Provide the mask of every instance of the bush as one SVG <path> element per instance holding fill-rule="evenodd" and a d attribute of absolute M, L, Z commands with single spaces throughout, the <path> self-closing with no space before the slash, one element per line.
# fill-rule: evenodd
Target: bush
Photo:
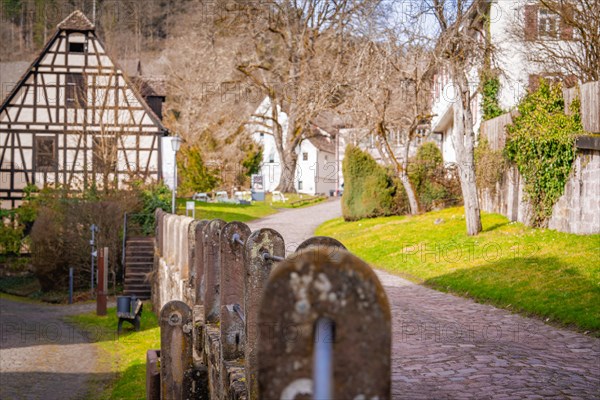
<path fill-rule="evenodd" d="M 397 214 L 406 205 L 402 205 L 403 197 L 403 189 L 398 190 L 399 186 L 394 180 L 391 173 L 379 164 L 368 154 L 364 152 L 357 147 L 349 145 L 346 150 L 343 163 L 344 189 L 342 200 L 342 211 L 345 220 L 349 221 L 380 216 L 384 216 Z"/>
<path fill-rule="evenodd" d="M 172 193 L 168 187 L 162 183 L 143 188 L 141 185 L 136 186 L 140 192 L 141 202 L 142 203 L 140 212 L 134 216 L 133 221 L 138 224 L 143 235 L 153 235 L 155 224 L 155 210 L 159 208 L 170 213 L 171 209 Z"/>
<path fill-rule="evenodd" d="M 75 288 L 89 288 L 91 269 L 91 247 L 89 242 L 91 237 L 90 226 L 95 223 L 99 229 L 96 238 L 96 248 L 109 247 L 109 276 L 115 284 L 118 275 L 121 253 L 123 213 L 138 211 L 141 205 L 138 192 L 112 192 L 95 199 L 82 195 L 75 196 L 64 190 L 44 189 L 34 201 L 38 216 L 31 231 L 32 264 L 43 291 L 66 289 L 68 282 L 68 267 L 74 267 Z"/>
<path fill-rule="evenodd" d="M 513 123 L 507 126 L 507 142 L 504 150 L 507 158 L 515 163 L 525 182 L 525 193 L 533 212 L 531 223 L 535 226 L 545 226 L 552 213 L 553 206 L 563 193 L 576 156 L 575 140 L 576 134 L 583 132 L 579 112 L 579 99 L 574 100 L 571 105 L 571 115 L 566 115 L 564 111 L 564 103 L 561 84 L 550 84 L 542 79 L 538 90 L 527 95 L 518 105 L 519 115 L 513 119 Z"/>
<path fill-rule="evenodd" d="M 23 225 L 18 223 L 14 221 L 8 221 L 8 223 L 2 222 L 0 219 L 0 254 L 10 254 L 15 255 L 19 254 L 21 249 L 23 237 Z"/>
<path fill-rule="evenodd" d="M 417 194 L 422 211 L 429 211 L 442 208 L 459 203 L 461 198 L 460 185 L 457 175 L 454 170 L 446 168 L 444 165 L 442 153 L 436 144 L 432 142 L 426 142 L 418 148 L 417 153 L 413 160 L 409 164 L 409 170 L 408 174 Z"/>
<path fill-rule="evenodd" d="M 183 195 L 191 195 L 197 192 L 204 192 L 209 191 L 215 188 L 219 182 L 219 179 L 214 172 L 207 168 L 203 160 L 199 146 L 184 146 L 181 151 L 181 156 L 178 162 L 179 186 L 178 190 Z"/>

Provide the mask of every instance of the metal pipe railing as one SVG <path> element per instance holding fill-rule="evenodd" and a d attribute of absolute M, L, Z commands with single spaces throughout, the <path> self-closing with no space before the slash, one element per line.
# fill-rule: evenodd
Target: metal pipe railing
<path fill-rule="evenodd" d="M 330 319 L 326 317 L 321 317 L 316 321 L 315 328 L 315 343 L 313 357 L 313 382 L 314 386 L 313 397 L 314 400 L 329 400 L 333 399 L 333 348 L 334 322 Z"/>
<path fill-rule="evenodd" d="M 127 217 L 128 213 L 126 211 L 124 214 L 123 232 L 122 249 L 122 279 L 124 284 L 125 278 L 125 267 L 126 249 L 127 229 Z"/>
<path fill-rule="evenodd" d="M 262 255 L 264 260 L 281 261 L 282 261 L 286 258 L 282 257 L 269 254 L 271 253 L 266 252 L 265 251 Z"/>
<path fill-rule="evenodd" d="M 241 245 L 242 246 L 244 246 L 244 241 L 242 241 L 240 235 L 238 233 L 234 233 L 232 236 L 232 241 L 233 243 L 237 243 Z"/>

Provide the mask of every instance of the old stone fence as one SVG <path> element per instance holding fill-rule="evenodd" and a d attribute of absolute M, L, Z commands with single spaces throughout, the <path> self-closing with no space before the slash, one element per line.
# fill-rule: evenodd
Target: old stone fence
<path fill-rule="evenodd" d="M 152 399 L 286 399 L 306 398 L 325 399 L 390 399 L 391 379 L 391 318 L 387 297 L 376 275 L 368 265 L 350 253 L 336 239 L 313 236 L 286 257 L 284 239 L 276 230 L 262 229 L 252 232 L 247 225 L 239 222 L 226 223 L 221 220 L 197 220 L 165 213 L 159 210 L 156 214 L 155 268 L 153 274 L 153 304 L 160 313 L 161 349 L 147 351 L 147 398 Z"/>

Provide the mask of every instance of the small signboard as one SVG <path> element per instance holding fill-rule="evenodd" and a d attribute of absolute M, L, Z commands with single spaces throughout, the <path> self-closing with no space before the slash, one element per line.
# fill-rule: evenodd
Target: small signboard
<path fill-rule="evenodd" d="M 189 216 L 191 213 L 192 218 L 196 219 L 195 218 L 195 201 L 186 201 L 186 216 Z"/>
<path fill-rule="evenodd" d="M 251 175 L 251 185 L 252 201 L 265 201 L 264 182 L 264 176 L 256 174 Z"/>

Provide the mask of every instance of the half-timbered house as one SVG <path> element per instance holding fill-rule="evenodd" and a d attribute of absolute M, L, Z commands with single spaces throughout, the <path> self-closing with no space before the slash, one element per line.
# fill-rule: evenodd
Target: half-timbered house
<path fill-rule="evenodd" d="M 160 120 L 119 66 L 112 61 L 103 42 L 96 34 L 93 24 L 79 11 L 75 11 L 57 26 L 57 30 L 16 86 L 0 105 L 0 198 L 2 208 L 14 208 L 20 204 L 26 186 L 32 184 L 37 186 L 54 185 L 78 190 L 95 185 L 100 188 L 110 186 L 124 189 L 133 179 L 156 180 L 161 179 L 161 139 L 167 132 Z"/>

